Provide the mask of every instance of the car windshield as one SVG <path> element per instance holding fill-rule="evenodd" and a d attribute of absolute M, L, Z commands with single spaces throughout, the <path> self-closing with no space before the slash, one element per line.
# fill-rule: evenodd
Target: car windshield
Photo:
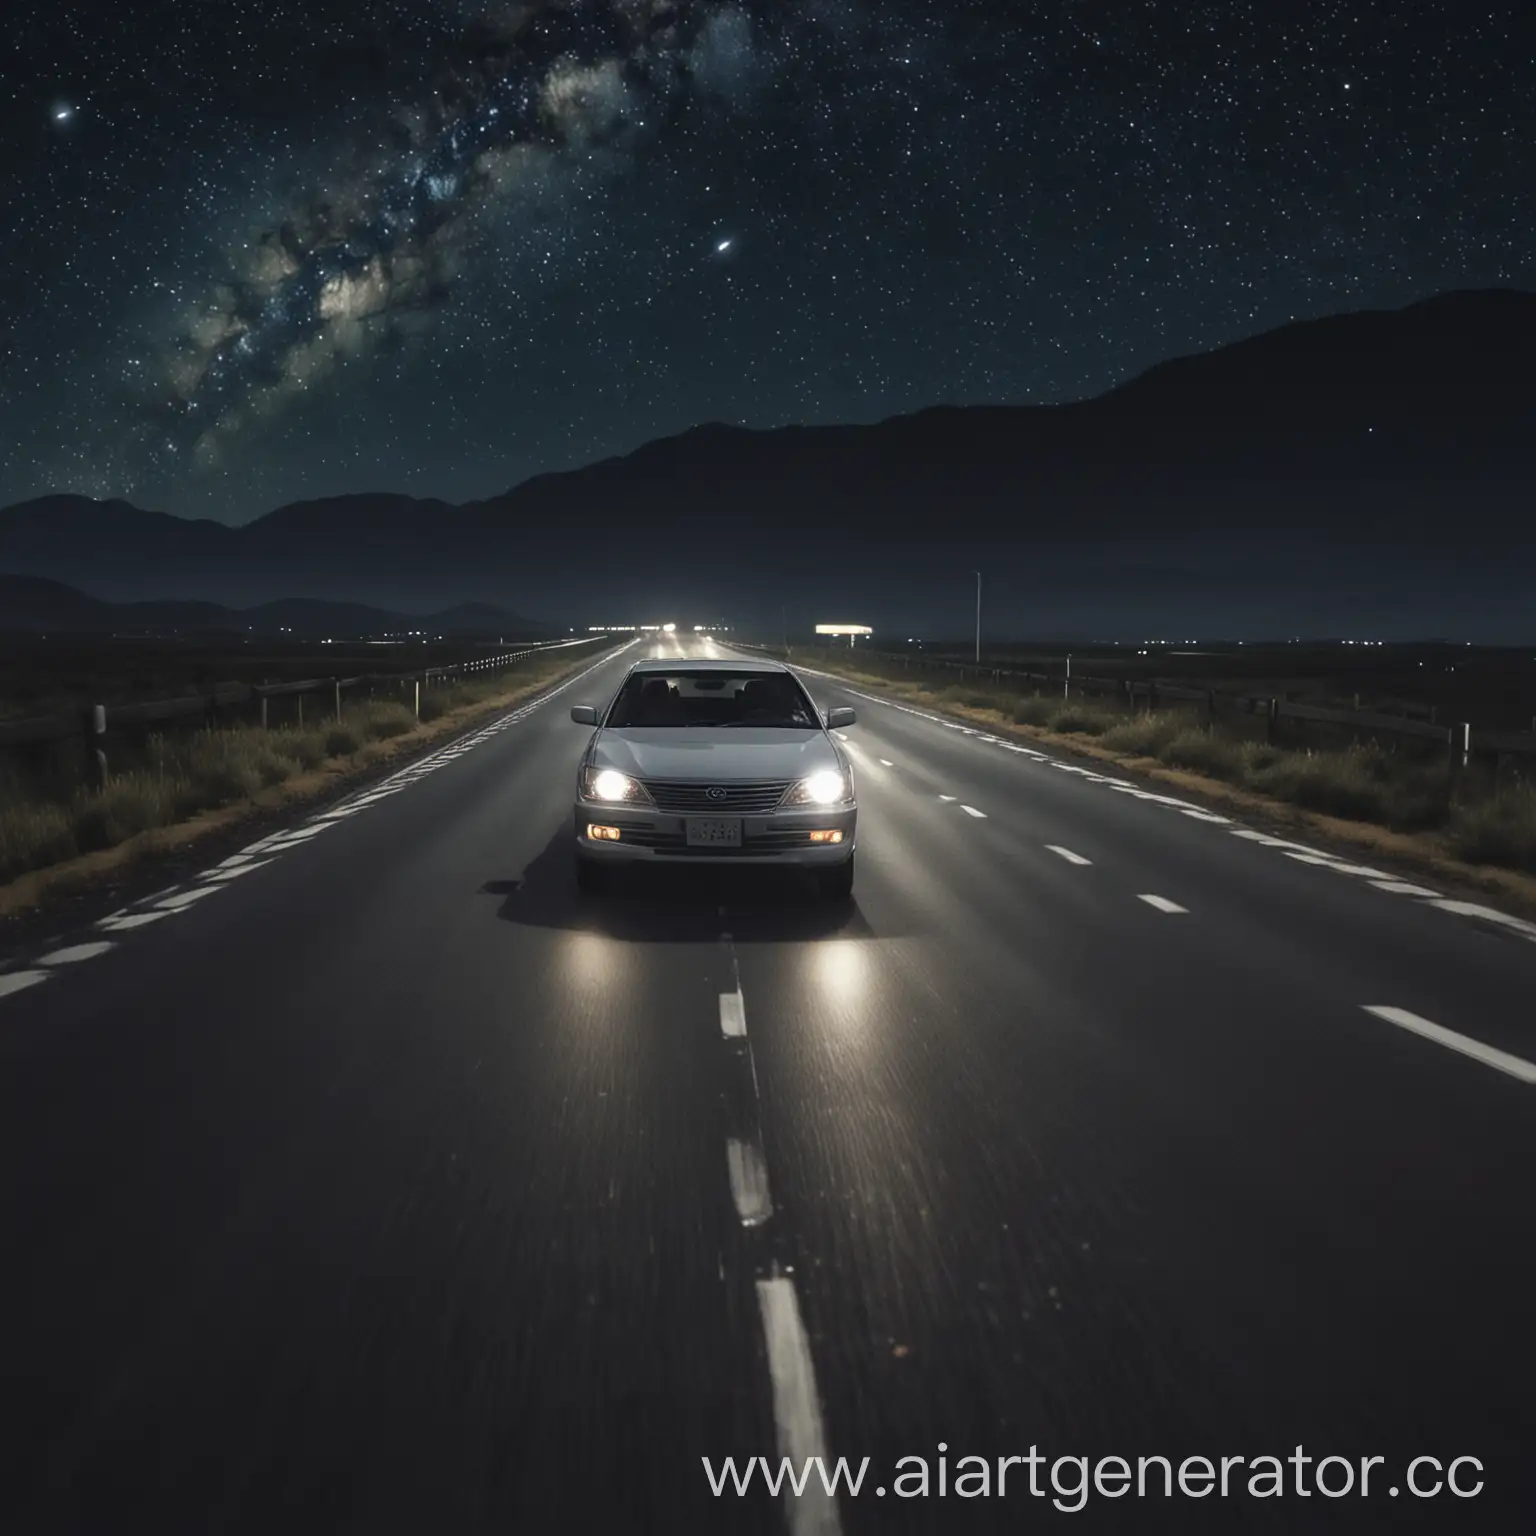
<path fill-rule="evenodd" d="M 820 724 L 815 707 L 795 679 L 786 673 L 681 669 L 665 672 L 647 671 L 627 677 L 605 722 L 610 727 L 720 727 L 747 726 L 794 729 L 814 729 Z"/>

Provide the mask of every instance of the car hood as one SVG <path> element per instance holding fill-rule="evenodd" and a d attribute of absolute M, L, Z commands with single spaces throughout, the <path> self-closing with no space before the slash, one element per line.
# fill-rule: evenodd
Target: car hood
<path fill-rule="evenodd" d="M 748 727 L 658 728 L 635 727 L 600 730 L 590 747 L 590 761 L 600 768 L 611 768 L 641 779 L 697 780 L 712 783 L 751 780 L 792 780 L 842 766 L 840 754 L 822 731 Z"/>

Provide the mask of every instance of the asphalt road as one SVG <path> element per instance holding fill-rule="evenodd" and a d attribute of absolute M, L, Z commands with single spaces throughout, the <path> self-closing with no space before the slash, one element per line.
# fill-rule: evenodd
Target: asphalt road
<path fill-rule="evenodd" d="M 856 899 L 848 910 L 817 908 L 798 881 L 705 869 L 579 901 L 567 845 L 574 764 L 586 737 L 566 706 L 607 697 L 636 647 L 540 705 L 44 955 L 14 957 L 0 981 L 0 1529 L 8 1533 L 532 1532 L 1509 1531 L 1533 1529 L 1536 1068 L 1536 932 L 1441 907 L 1397 878 L 1289 846 L 812 677 L 816 697 L 861 711 L 847 735 L 861 801 Z M 871 1458 L 861 1492 L 836 1498 L 712 1497 L 700 1459 L 783 1453 Z M 1135 1492 L 1137 1457 L 1290 1457 L 1301 1445 L 1307 1496 L 1250 1497 L 1246 1463 L 1205 1498 Z M 1037 1446 L 1042 1457 L 1126 1458 L 1132 1488 L 1067 1515 L 1077 1472 L 1013 1467 L 999 1497 L 996 1466 Z M 1414 1497 L 1405 1472 L 1420 1455 L 1451 1464 L 1474 1497 Z M 1349 1458 L 1353 1493 L 1315 1491 L 1323 1456 Z M 916 1486 L 910 1455 L 928 1460 L 930 1497 L 902 1497 Z"/>

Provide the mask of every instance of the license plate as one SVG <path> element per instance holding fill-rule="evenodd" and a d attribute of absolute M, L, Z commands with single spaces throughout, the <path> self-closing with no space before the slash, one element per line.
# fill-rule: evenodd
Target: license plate
<path fill-rule="evenodd" d="M 690 847 L 740 847 L 742 842 L 741 822 L 740 818 L 688 818 L 686 824 L 686 844 Z"/>

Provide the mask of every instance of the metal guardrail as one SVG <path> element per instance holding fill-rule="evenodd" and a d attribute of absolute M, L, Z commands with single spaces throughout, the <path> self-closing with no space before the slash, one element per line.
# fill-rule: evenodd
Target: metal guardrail
<path fill-rule="evenodd" d="M 70 713 L 0 722 L 0 749 L 84 738 L 88 778 L 98 779 L 104 770 L 101 742 L 110 729 L 197 717 L 217 722 L 227 710 L 258 702 L 262 727 L 267 727 L 269 699 L 298 695 L 302 720 L 302 698 L 315 693 L 328 694 L 335 721 L 340 722 L 345 691 L 366 684 L 414 684 L 413 711 L 419 719 L 422 689 L 443 686 L 457 679 L 502 670 L 531 655 L 602 642 L 612 643 L 614 637 L 607 634 L 562 641 L 542 642 L 477 660 L 396 673 L 369 673 L 347 678 L 329 677 L 265 684 L 226 684 L 202 692 L 170 698 L 111 705 L 95 704 Z"/>
<path fill-rule="evenodd" d="M 908 670 L 947 669 L 983 682 L 1013 682 L 1061 688 L 1064 701 L 1075 693 L 1107 695 L 1154 710 L 1164 702 L 1202 704 L 1208 720 L 1217 720 L 1223 712 L 1264 716 L 1271 739 L 1279 720 L 1330 724 L 1356 730 L 1418 738 L 1444 744 L 1454 765 L 1465 766 L 1474 754 L 1499 758 L 1536 755 L 1536 733 L 1497 731 L 1462 722 L 1447 725 L 1374 711 L 1350 710 L 1293 701 L 1275 696 L 1252 695 L 1212 688 L 1197 688 L 1157 679 L 1112 678 L 1066 672 L 1040 673 L 935 657 L 864 650 L 853 654 L 882 662 L 899 663 Z M 786 648 L 733 641 L 738 645 L 783 656 Z"/>

